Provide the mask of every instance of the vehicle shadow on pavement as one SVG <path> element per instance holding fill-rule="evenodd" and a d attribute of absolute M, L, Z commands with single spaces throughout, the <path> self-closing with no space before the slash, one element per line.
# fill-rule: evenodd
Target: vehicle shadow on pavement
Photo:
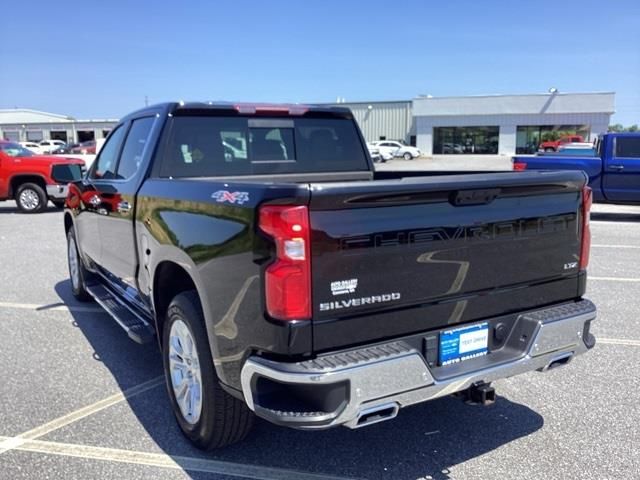
<path fill-rule="evenodd" d="M 86 424 L 73 433 L 73 443 L 85 442 L 94 445 L 133 450 L 157 451 L 158 447 L 169 455 L 191 457 L 344 477 L 398 479 L 416 479 L 425 477 L 440 480 L 449 479 L 449 468 L 485 454 L 508 443 L 536 432 L 544 425 L 543 417 L 528 407 L 499 396 L 495 404 L 487 407 L 466 405 L 455 397 L 446 397 L 402 410 L 394 420 L 355 430 L 343 428 L 311 432 L 280 428 L 258 419 L 249 435 L 242 443 L 211 452 L 203 452 L 192 446 L 182 435 L 174 419 L 164 385 L 128 399 L 126 404 L 134 417 L 121 409 L 110 412 L 106 411 L 87 418 L 85 422 L 95 422 L 95 429 L 87 428 Z M 156 344 L 139 345 L 129 340 L 120 327 L 105 314 L 71 310 L 75 324 L 83 333 L 95 351 L 92 358 L 107 367 L 123 391 L 162 374 L 161 358 Z M 55 291 L 69 305 L 79 305 L 72 298 L 68 280 L 56 284 Z M 214 478 L 211 474 L 186 471 L 194 479 Z"/>

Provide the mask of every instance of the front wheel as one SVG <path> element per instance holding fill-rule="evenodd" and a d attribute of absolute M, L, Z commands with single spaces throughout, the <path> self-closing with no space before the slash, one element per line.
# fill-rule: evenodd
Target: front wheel
<path fill-rule="evenodd" d="M 83 265 L 80 257 L 78 251 L 75 234 L 75 230 L 72 226 L 67 233 L 67 243 L 68 265 L 70 281 L 73 295 L 77 300 L 85 302 L 91 300 L 91 297 L 86 290 L 85 285 L 85 280 L 87 276 L 87 272 Z"/>
<path fill-rule="evenodd" d="M 46 194 L 42 187 L 34 183 L 24 183 L 18 187 L 15 197 L 18 209 L 23 213 L 39 213 L 46 207 L 47 201 Z"/>
<path fill-rule="evenodd" d="M 412 160 L 413 158 L 412 154 L 410 152 L 406 152 L 403 154 L 404 160 Z"/>
<path fill-rule="evenodd" d="M 548 153 L 555 152 L 555 149 L 551 147 L 547 147 L 543 150 Z"/>
<path fill-rule="evenodd" d="M 207 450 L 219 448 L 241 441 L 251 429 L 253 421 L 253 414 L 244 403 L 223 390 L 216 374 L 207 336 L 201 305 L 195 290 L 178 294 L 169 305 L 163 330 L 162 346 L 164 371 L 171 404 L 178 423 L 185 436 L 199 448 Z"/>

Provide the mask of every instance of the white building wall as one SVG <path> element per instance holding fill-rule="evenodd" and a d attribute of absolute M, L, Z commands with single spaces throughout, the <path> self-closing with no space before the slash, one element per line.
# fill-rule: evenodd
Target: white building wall
<path fill-rule="evenodd" d="M 436 98 L 420 97 L 413 100 L 413 113 L 416 125 L 417 145 L 425 154 L 432 155 L 434 128 L 445 127 L 499 126 L 499 153 L 505 155 L 515 154 L 517 126 L 541 126 L 590 125 L 590 140 L 607 131 L 611 116 L 615 110 L 615 94 L 610 92 L 603 93 L 567 93 L 520 95 L 495 95 L 460 97 L 444 97 Z"/>
<path fill-rule="evenodd" d="M 607 132 L 611 114 L 605 113 L 567 113 L 563 114 L 514 114 L 446 116 L 416 116 L 417 146 L 424 154 L 429 155 L 433 154 L 433 129 L 437 127 L 461 127 L 484 126 L 499 126 L 499 153 L 505 155 L 515 155 L 516 141 L 516 131 L 518 126 L 538 126 L 583 125 L 591 125 L 590 140 L 594 139 L 598 134 Z"/>

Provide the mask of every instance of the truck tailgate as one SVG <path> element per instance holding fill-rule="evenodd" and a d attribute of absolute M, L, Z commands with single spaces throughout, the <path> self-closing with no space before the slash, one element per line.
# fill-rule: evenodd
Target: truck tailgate
<path fill-rule="evenodd" d="M 572 299 L 579 295 L 580 215 L 581 192 L 586 180 L 583 172 L 510 172 L 501 173 L 409 178 L 385 181 L 312 184 L 310 202 L 314 339 L 314 350 L 323 350 L 434 329 Z"/>

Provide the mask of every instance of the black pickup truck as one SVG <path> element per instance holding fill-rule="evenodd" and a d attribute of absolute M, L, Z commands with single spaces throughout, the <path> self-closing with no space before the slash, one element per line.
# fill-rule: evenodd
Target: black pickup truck
<path fill-rule="evenodd" d="M 70 185 L 64 218 L 71 286 L 77 299 L 98 301 L 136 342 L 158 341 L 162 352 L 169 395 L 180 428 L 199 448 L 217 448 L 240 440 L 249 432 L 254 414 L 279 425 L 316 430 L 340 425 L 355 428 L 394 418 L 401 407 L 460 392 L 473 402 L 488 403 L 495 397 L 490 382 L 533 370 L 543 371 L 566 364 L 595 345 L 589 326 L 596 316 L 595 306 L 584 298 L 590 241 L 589 218 L 591 195 L 581 171 L 476 173 L 375 172 L 363 138 L 349 109 L 291 105 L 204 103 L 168 103 L 129 114 L 113 130 L 85 178 Z"/>

